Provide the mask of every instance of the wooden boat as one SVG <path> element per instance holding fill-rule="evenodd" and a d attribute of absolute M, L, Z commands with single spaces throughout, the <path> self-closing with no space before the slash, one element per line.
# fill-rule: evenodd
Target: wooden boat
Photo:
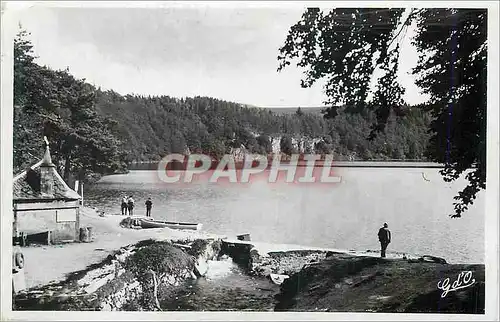
<path fill-rule="evenodd" d="M 145 218 L 141 218 L 140 221 L 140 226 L 143 228 L 167 228 L 174 229 L 197 230 L 201 230 L 202 228 L 202 224 L 200 223 L 184 223 L 174 222 L 158 221 L 153 219 Z"/>

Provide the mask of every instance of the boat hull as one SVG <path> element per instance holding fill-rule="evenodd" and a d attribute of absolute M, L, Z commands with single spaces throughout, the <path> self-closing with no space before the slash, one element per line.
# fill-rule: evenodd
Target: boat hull
<path fill-rule="evenodd" d="M 144 219 L 140 219 L 140 224 L 142 228 L 166 228 L 184 230 L 201 230 L 202 226 L 202 224 L 188 223 L 168 222 L 152 220 Z"/>

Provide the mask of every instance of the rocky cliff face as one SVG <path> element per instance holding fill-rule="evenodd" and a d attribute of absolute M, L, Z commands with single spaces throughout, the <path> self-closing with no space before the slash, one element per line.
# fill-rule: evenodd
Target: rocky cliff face
<path fill-rule="evenodd" d="M 293 147 L 298 153 L 312 154 L 315 153 L 316 144 L 324 140 L 321 138 L 312 138 L 304 136 L 296 136 L 291 138 Z M 271 139 L 272 151 L 273 154 L 277 154 L 281 153 L 280 143 L 283 137 L 284 136 L 273 136 L 269 138 Z"/>
<path fill-rule="evenodd" d="M 323 138 L 312 138 L 304 136 L 297 136 L 291 138 L 292 146 L 293 150 L 298 153 L 309 154 L 314 154 L 316 151 L 316 146 L 319 142 L 323 142 Z M 241 143 L 241 146 L 236 148 L 231 148 L 229 154 L 237 161 L 243 161 L 246 155 L 251 153 L 245 145 Z M 281 136 L 273 136 L 269 137 L 271 145 L 271 153 L 274 155 L 278 155 L 282 153 L 281 148 L 281 140 L 284 138 Z"/>

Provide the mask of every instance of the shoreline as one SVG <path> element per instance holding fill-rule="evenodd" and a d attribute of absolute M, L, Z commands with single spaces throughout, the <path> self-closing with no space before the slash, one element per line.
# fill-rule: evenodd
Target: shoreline
<path fill-rule="evenodd" d="M 243 268 L 251 279 L 271 282 L 273 276 L 287 276 L 274 293 L 264 296 L 275 311 L 303 311 L 328 312 L 332 311 L 397 312 L 458 311 L 458 313 L 484 313 L 484 265 L 462 264 L 451 264 L 420 260 L 414 257 L 404 258 L 398 254 L 389 254 L 389 258 L 380 258 L 376 252 L 357 252 L 338 249 L 285 244 L 276 244 L 253 241 L 243 241 L 231 236 L 225 236 L 199 231 L 178 231 L 167 228 L 149 229 L 136 229 L 124 228 L 119 225 L 124 216 L 118 215 L 100 216 L 95 209 L 82 208 L 81 226 L 93 226 L 95 233 L 93 242 L 20 248 L 25 256 L 25 273 L 27 290 L 12 296 L 15 307 L 20 310 L 83 310 L 143 310 L 137 299 L 147 295 L 147 291 L 127 268 L 127 258 L 140 250 L 158 246 L 174 250 L 175 255 L 155 253 L 156 260 L 165 261 L 167 266 L 181 265 L 182 276 L 166 276 L 176 281 L 176 289 L 186 287 L 183 281 L 202 279 L 209 269 L 209 262 L 218 261 L 227 256 L 236 264 Z M 439 297 L 436 283 L 446 275 L 453 279 L 462 270 L 471 270 L 478 282 L 475 287 L 462 290 L 460 296 L 451 295 L 444 305 L 424 301 L 425 296 Z M 164 296 L 162 304 L 178 300 Z M 190 266 L 186 256 L 196 259 L 194 266 Z M 343 297 L 357 299 L 353 302 L 346 302 Z M 226 301 L 226 306 L 231 306 L 232 301 Z M 226 287 L 225 292 L 233 292 Z"/>
<path fill-rule="evenodd" d="M 411 160 L 407 161 L 403 160 L 381 160 L 373 161 L 369 160 L 365 161 L 337 161 L 333 160 L 331 164 L 327 167 L 338 168 L 430 168 L 443 169 L 446 165 L 433 162 L 425 161 L 415 161 Z M 157 170 L 160 161 L 145 161 L 143 162 L 130 163 L 127 168 L 128 171 L 138 171 Z M 180 171 L 186 171 L 187 161 L 182 162 L 178 161 L 170 161 L 167 166 L 167 170 Z M 325 167 L 324 162 L 325 160 L 320 159 L 314 162 L 314 168 L 321 168 Z M 242 161 L 235 161 L 235 170 L 242 170 L 246 162 Z M 298 160 L 296 165 L 298 168 L 309 167 L 306 160 Z M 219 161 L 213 160 L 208 170 L 216 170 Z M 279 161 L 281 166 L 290 165 L 291 161 L 285 159 Z M 268 170 L 272 169 L 273 159 L 269 159 L 265 170 Z M 256 166 L 252 161 L 252 168 Z"/>
<path fill-rule="evenodd" d="M 55 245 L 35 245 L 22 248 L 26 263 L 25 271 L 27 288 L 43 285 L 56 281 L 63 280 L 67 274 L 83 269 L 102 260 L 119 249 L 138 242 L 150 239 L 161 241 L 174 240 L 219 239 L 231 242 L 250 245 L 263 256 L 269 253 L 297 251 L 316 251 L 340 253 L 353 256 L 380 257 L 379 251 L 373 250 L 361 251 L 291 244 L 281 244 L 256 241 L 241 241 L 234 236 L 222 235 L 201 231 L 174 230 L 169 228 L 135 229 L 124 228 L 120 226 L 120 221 L 128 217 L 119 215 L 110 215 L 100 216 L 94 208 L 82 207 L 80 223 L 80 227 L 92 226 L 94 237 L 91 243 L 71 243 Z M 402 259 L 405 254 L 407 259 L 418 259 L 421 255 L 398 252 L 387 252 L 387 259 Z M 43 263 L 44 269 L 32 263 Z M 457 264 L 479 264 L 477 263 L 453 263 Z"/>
<path fill-rule="evenodd" d="M 179 231 L 167 229 L 134 230 L 120 227 L 119 223 L 126 216 L 108 215 L 101 217 L 95 209 L 82 206 L 80 214 L 80 227 L 93 226 L 93 241 L 88 243 L 77 242 L 53 245 L 37 245 L 21 248 L 25 258 L 26 288 L 48 284 L 55 281 L 61 281 L 70 273 L 84 269 L 91 265 L 101 261 L 121 248 L 149 239 L 160 240 L 174 240 L 204 238 L 212 238 L 216 235 L 201 232 Z"/>

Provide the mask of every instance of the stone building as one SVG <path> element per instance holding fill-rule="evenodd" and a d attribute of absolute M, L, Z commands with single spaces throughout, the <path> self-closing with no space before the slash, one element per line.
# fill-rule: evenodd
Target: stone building
<path fill-rule="evenodd" d="M 28 240 L 37 237 L 49 243 L 57 243 L 78 241 L 79 237 L 80 195 L 69 187 L 60 176 L 52 162 L 48 144 L 46 144 L 44 158 L 27 170 L 15 176 L 13 182 L 13 237 L 28 236 Z"/>

